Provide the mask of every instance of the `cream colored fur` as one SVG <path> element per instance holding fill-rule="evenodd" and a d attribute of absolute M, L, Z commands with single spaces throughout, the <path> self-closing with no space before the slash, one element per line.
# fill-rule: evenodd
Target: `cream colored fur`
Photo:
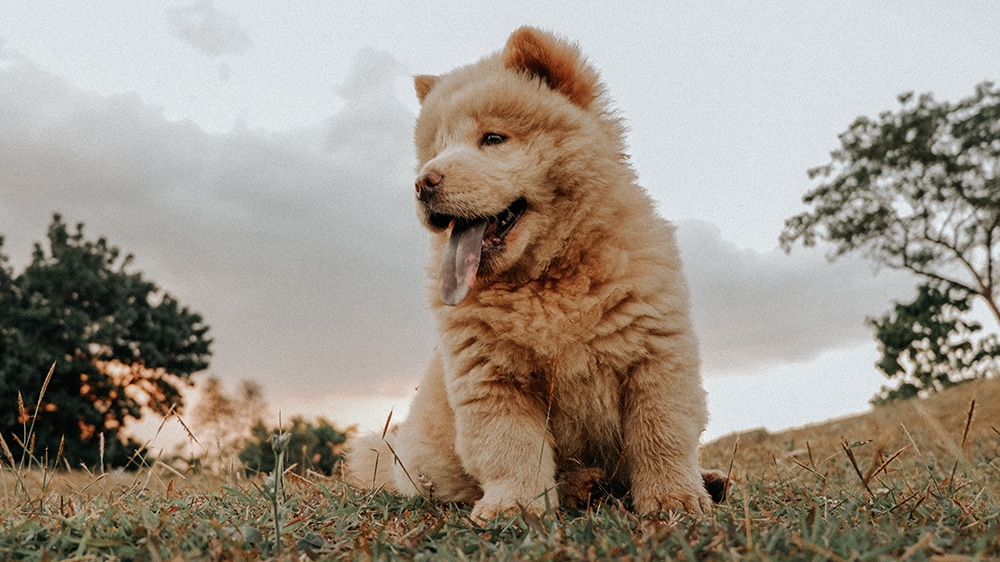
<path fill-rule="evenodd" d="M 501 252 L 484 256 L 470 294 L 455 307 L 442 304 L 435 286 L 429 299 L 440 330 L 440 343 L 406 420 L 386 435 L 369 436 L 356 443 L 348 457 L 348 473 L 355 485 L 423 495 L 441 501 L 475 502 L 472 516 L 484 519 L 525 509 L 536 514 L 559 505 L 558 482 L 570 482 L 574 474 L 592 469 L 629 488 L 634 508 L 643 513 L 675 509 L 698 511 L 711 506 L 696 455 L 707 418 L 696 341 L 691 329 L 687 289 L 671 226 L 659 217 L 624 156 L 623 126 L 609 109 L 602 84 L 575 46 L 544 32 L 524 27 L 513 34 L 502 52 L 440 76 L 420 76 L 414 81 L 423 106 L 415 128 L 420 178 L 432 172 L 441 178 L 432 200 L 417 203 L 420 217 L 434 233 L 434 253 L 440 261 L 450 232 L 431 223 L 430 212 L 466 217 L 485 217 L 499 213 L 519 197 L 527 199 L 528 209 L 507 236 Z M 502 144 L 484 144 L 485 133 L 503 134 Z"/>

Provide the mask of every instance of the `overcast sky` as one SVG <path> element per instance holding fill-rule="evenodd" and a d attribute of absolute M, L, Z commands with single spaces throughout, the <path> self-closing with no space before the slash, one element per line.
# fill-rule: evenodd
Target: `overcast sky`
<path fill-rule="evenodd" d="M 676 222 L 693 296 L 713 419 L 708 436 L 764 424 L 774 429 L 859 411 L 882 382 L 873 367 L 876 347 L 863 319 L 911 297 L 914 281 L 856 259 L 827 263 L 821 250 L 776 250 L 784 219 L 805 210 L 800 198 L 812 185 L 805 170 L 825 163 L 853 118 L 895 109 L 900 92 L 933 92 L 938 99 L 961 100 L 981 81 L 1000 79 L 1000 12 L 994 2 L 751 2 L 491 3 L 452 5 L 445 3 L 202 1 L 156 2 L 62 0 L 41 3 L 0 0 L 0 233 L 15 270 L 21 270 L 55 211 L 136 256 L 136 267 L 206 319 L 215 340 L 211 372 L 232 387 L 244 377 L 262 382 L 274 411 L 325 414 L 341 424 L 383 418 L 389 407 L 402 411 L 434 347 L 434 326 L 424 303 L 426 240 L 412 210 L 414 73 L 440 73 L 500 49 L 510 31 L 523 24 L 542 26 L 577 41 L 604 78 L 616 106 L 628 122 L 631 161 L 665 217 Z"/>

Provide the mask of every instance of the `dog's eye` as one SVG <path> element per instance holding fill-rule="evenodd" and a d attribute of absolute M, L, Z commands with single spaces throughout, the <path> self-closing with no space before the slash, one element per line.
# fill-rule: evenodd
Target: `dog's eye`
<path fill-rule="evenodd" d="M 498 145 L 504 143 L 507 139 L 507 137 L 501 134 L 492 132 L 488 132 L 483 135 L 480 141 L 480 146 L 487 146 Z"/>

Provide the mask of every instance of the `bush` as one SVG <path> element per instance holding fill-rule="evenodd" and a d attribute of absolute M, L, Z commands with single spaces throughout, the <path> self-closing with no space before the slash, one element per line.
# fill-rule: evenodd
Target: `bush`
<path fill-rule="evenodd" d="M 239 458 L 249 474 L 268 473 L 274 470 L 276 458 L 272 446 L 271 438 L 277 431 L 285 431 L 291 434 L 286 456 L 288 466 L 294 465 L 301 476 L 308 470 L 332 476 L 336 468 L 343 458 L 344 444 L 347 438 L 347 434 L 335 428 L 332 423 L 322 418 L 318 419 L 315 426 L 301 417 L 293 417 L 290 428 L 269 428 L 260 420 L 252 428 L 252 436 L 239 453 Z"/>

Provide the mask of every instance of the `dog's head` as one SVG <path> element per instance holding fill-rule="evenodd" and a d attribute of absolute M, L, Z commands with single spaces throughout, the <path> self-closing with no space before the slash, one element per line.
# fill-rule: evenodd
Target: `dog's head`
<path fill-rule="evenodd" d="M 608 172 L 593 173 L 607 158 L 611 167 L 621 164 L 621 125 L 606 109 L 602 85 L 575 45 L 533 28 L 522 28 L 513 33 L 501 53 L 440 76 L 417 76 L 414 83 L 421 106 L 415 133 L 419 168 L 414 188 L 422 224 L 439 235 L 441 299 L 450 306 L 461 302 L 473 286 L 505 280 L 525 280 L 538 276 L 560 252 L 571 232 L 583 182 L 592 190 Z"/>

